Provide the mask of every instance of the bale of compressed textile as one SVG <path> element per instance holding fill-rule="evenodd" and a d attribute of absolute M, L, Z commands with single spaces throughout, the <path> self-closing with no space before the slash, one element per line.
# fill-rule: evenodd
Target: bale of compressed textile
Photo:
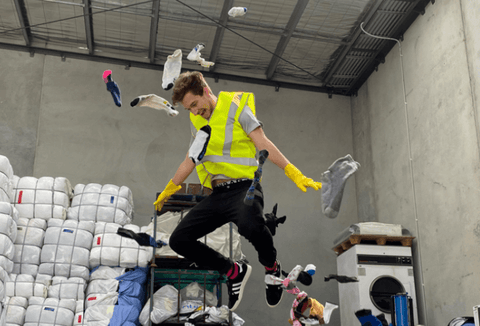
<path fill-rule="evenodd" d="M 70 205 L 70 201 L 73 195 L 73 189 L 68 179 L 64 177 L 45 177 L 37 178 L 29 176 L 23 177 L 14 176 L 13 181 L 13 185 L 15 193 L 14 204 L 18 211 L 20 217 L 29 218 L 38 218 L 48 220 L 52 218 L 65 219 L 67 214 L 67 210 Z"/>
<path fill-rule="evenodd" d="M 88 184 L 77 184 L 74 188 L 74 195 L 69 209 L 67 213 L 67 218 L 80 221 L 89 221 L 115 223 L 122 225 L 131 223 L 134 214 L 133 207 L 133 197 L 130 188 L 123 186 L 118 186 L 109 184 L 103 185 L 94 183 Z"/>

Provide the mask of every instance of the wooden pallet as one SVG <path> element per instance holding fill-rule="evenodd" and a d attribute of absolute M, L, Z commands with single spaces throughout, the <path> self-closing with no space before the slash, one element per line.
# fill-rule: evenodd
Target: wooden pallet
<path fill-rule="evenodd" d="M 333 249 L 337 255 L 339 255 L 350 248 L 356 244 L 369 244 L 386 245 L 387 243 L 390 245 L 398 245 L 412 247 L 412 242 L 415 237 L 409 236 L 398 236 L 376 235 L 369 235 L 371 234 L 364 235 L 358 234 L 354 234 L 340 244 L 334 247 Z"/>

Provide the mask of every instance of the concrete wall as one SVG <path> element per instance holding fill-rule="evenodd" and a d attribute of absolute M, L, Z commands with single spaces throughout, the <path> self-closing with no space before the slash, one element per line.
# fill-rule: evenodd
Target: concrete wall
<path fill-rule="evenodd" d="M 0 154 L 9 157 L 16 175 L 67 177 L 73 185 L 80 183 L 92 183 L 124 185 L 132 189 L 135 206 L 135 224 L 147 225 L 153 213 L 153 204 L 156 192 L 163 190 L 187 152 L 190 138 L 188 113 L 181 108 L 178 117 L 169 117 L 165 112 L 147 108 L 131 108 L 129 102 L 138 95 L 154 93 L 167 99 L 171 98 L 171 92 L 161 89 L 162 72 L 132 68 L 127 70 L 120 66 L 68 59 L 62 63 L 61 58 L 6 51 L 0 51 L 0 66 L 3 75 L 0 86 L 0 128 L 2 135 Z M 256 95 L 258 117 L 264 124 L 266 134 L 304 174 L 317 180 L 335 159 L 353 152 L 350 98 L 335 96 L 331 100 L 324 94 L 285 89 L 275 92 L 274 88 L 233 82 L 208 80 L 214 92 L 238 90 L 253 91 Z M 287 215 L 287 223 L 280 225 L 275 238 L 277 250 L 284 269 L 288 271 L 296 265 L 316 264 L 317 270 L 313 285 L 304 290 L 321 302 L 338 302 L 338 288 L 335 282 L 323 283 L 323 276 L 336 272 L 336 257 L 332 249 L 334 239 L 338 232 L 357 221 L 357 209 L 354 178 L 350 179 L 345 190 L 342 208 L 338 218 L 331 220 L 321 214 L 320 191 L 301 192 L 284 174 L 281 170 L 268 161 L 264 167 L 265 212 L 271 212 L 275 203 L 279 203 L 278 216 Z M 267 307 L 264 297 L 264 272 L 251 245 L 245 240 L 241 246 L 254 269 L 241 305 L 237 311 L 249 326 L 280 325 L 286 323 L 294 296 L 286 294 L 281 304 L 273 310 Z M 101 77 L 105 69 L 113 69 L 113 78 L 121 87 L 123 104 L 121 108 L 116 107 Z M 339 313 L 334 312 L 331 322 L 331 326 L 339 326 Z M 186 182 L 198 182 L 196 175 L 191 175 Z"/>
<path fill-rule="evenodd" d="M 393 48 L 386 60 L 361 88 L 356 98 L 352 98 L 352 114 L 355 156 L 368 162 L 356 175 L 359 219 L 366 221 L 374 220 L 386 223 L 399 223 L 410 230 L 416 238 L 414 244 L 416 284 L 421 323 L 431 326 L 447 325 L 450 320 L 459 316 L 472 316 L 472 307 L 478 304 L 480 284 L 475 276 L 479 267 L 480 224 L 478 220 L 480 184 L 479 134 L 480 56 L 480 3 L 472 0 L 444 0 L 427 6 L 425 15 L 418 18 L 405 34 L 402 46 L 404 70 L 402 74 L 398 44 Z"/>

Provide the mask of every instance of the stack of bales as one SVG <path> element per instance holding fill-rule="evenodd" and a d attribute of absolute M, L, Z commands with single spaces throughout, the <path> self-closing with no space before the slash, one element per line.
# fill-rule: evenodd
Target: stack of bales
<path fill-rule="evenodd" d="M 9 275 L 13 270 L 14 265 L 13 261 L 15 253 L 15 248 L 14 243 L 17 233 L 18 212 L 11 203 L 14 198 L 13 180 L 14 176 L 13 168 L 10 163 L 7 157 L 0 155 L 0 313 L 2 321 L 5 317 L 7 301 L 9 301 L 6 295 L 6 284 L 9 280 Z"/>
<path fill-rule="evenodd" d="M 140 227 L 130 224 L 133 218 L 133 201 L 132 194 L 129 188 L 124 186 L 120 187 L 111 184 L 103 185 L 93 183 L 87 185 L 77 184 L 74 189 L 74 195 L 71 205 L 67 213 L 67 220 L 95 222 L 95 227 L 89 260 L 89 268 L 93 271 L 86 290 L 84 314 L 78 314 L 75 318 L 75 325 L 126 325 L 130 322 L 135 323 L 138 318 L 145 296 L 144 290 L 146 279 L 148 263 L 152 256 L 152 248 L 141 247 L 132 239 L 124 238 L 117 234 L 118 228 L 122 227 L 127 228 L 135 232 L 140 232 Z"/>
<path fill-rule="evenodd" d="M 70 280 L 72 270 L 76 271 L 75 261 L 71 256 L 79 254 L 74 245 L 81 241 L 73 238 L 72 234 L 76 235 L 78 225 L 65 225 L 65 220 L 73 193 L 69 180 L 63 177 L 23 177 L 13 176 L 14 197 L 12 202 L 19 213 L 18 232 L 15 242 L 15 250 L 13 272 L 7 285 L 7 293 L 8 297 L 6 319 L 7 325 L 72 325 L 75 312 L 79 309 L 83 309 L 83 294 L 86 282 L 83 278 L 79 285 L 77 279 Z M 82 301 L 78 301 L 78 292 L 74 288 L 81 288 L 80 297 Z M 85 271 L 88 279 L 88 263 Z M 85 258 L 88 262 L 89 248 Z M 89 240 L 94 236 L 91 232 Z"/>

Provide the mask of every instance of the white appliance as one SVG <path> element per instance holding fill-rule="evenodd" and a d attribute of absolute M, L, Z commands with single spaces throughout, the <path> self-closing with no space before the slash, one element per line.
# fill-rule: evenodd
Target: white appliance
<path fill-rule="evenodd" d="M 414 324 L 418 325 L 418 317 L 411 247 L 357 244 L 341 254 L 337 258 L 337 274 L 358 278 L 359 282 L 349 283 L 339 283 L 339 307 L 342 326 L 359 326 L 360 322 L 354 313 L 359 310 L 370 309 L 375 317 L 383 312 L 389 324 L 391 323 L 391 296 L 400 293 L 407 293 L 412 298 L 413 306 Z"/>
<path fill-rule="evenodd" d="M 477 305 L 473 307 L 474 320 L 475 326 L 480 326 L 480 305 Z"/>

